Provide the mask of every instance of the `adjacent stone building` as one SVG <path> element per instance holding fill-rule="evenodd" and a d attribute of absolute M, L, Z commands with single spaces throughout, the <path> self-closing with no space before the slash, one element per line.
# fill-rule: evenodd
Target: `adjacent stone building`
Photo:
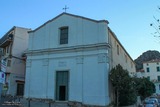
<path fill-rule="evenodd" d="M 26 69 L 25 92 L 24 98 L 34 98 L 51 99 L 55 101 L 64 101 L 79 102 L 83 104 L 105 106 L 109 104 L 113 100 L 112 91 L 113 90 L 109 81 L 108 72 L 114 67 L 118 64 L 120 64 L 129 71 L 131 75 L 135 73 L 135 67 L 134 63 L 132 59 L 118 40 L 115 35 L 108 26 L 108 21 L 104 20 L 95 20 L 84 17 L 66 13 L 63 13 L 50 20 L 34 30 L 29 32 L 29 44 L 28 49 L 26 52 L 27 58 Z"/>
<path fill-rule="evenodd" d="M 4 77 L 0 77 L 1 79 L 5 77 L 5 81 L 3 81 L 3 94 L 11 95 L 13 96 L 18 95 L 22 96 L 24 92 L 24 88 L 25 72 L 25 64 L 26 66 L 25 60 L 24 60 L 22 55 L 27 48 L 28 46 L 28 31 L 30 31 L 30 29 L 19 27 L 14 26 L 14 27 L 9 30 L 0 40 L 0 47 L 2 52 L 1 55 L 1 73 L 5 73 L 6 74 L 2 76 Z"/>

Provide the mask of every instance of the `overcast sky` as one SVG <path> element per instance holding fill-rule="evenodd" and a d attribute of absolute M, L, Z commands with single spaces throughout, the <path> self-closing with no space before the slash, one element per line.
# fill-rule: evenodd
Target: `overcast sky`
<path fill-rule="evenodd" d="M 122 44 L 128 52 L 133 59 L 135 59 L 139 56 L 144 52 L 148 50 L 155 50 L 160 51 L 160 38 L 159 40 L 152 35 L 155 31 L 154 27 L 150 27 L 150 23 L 155 23 L 155 19 L 152 17 L 160 18 L 160 12 L 157 7 L 160 6 L 160 0 L 0 0 L 0 37 L 1 37 L 14 26 L 30 28 L 33 30 L 49 20 L 64 12 L 63 8 L 66 6 L 70 8 L 66 11 L 69 13 L 86 17 L 97 20 L 109 20 L 109 26 L 116 35 Z"/>

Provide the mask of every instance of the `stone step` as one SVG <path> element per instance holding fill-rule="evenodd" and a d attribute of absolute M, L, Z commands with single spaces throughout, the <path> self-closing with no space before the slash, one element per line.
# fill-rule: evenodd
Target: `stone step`
<path fill-rule="evenodd" d="M 52 104 L 52 107 L 69 107 L 67 102 L 56 102 Z"/>

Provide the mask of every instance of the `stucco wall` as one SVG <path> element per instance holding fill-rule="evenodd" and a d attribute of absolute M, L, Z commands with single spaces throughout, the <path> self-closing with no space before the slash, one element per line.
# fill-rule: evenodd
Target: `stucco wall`
<path fill-rule="evenodd" d="M 145 63 L 144 61 L 143 66 L 144 72 L 140 73 L 144 75 L 141 76 L 148 77 L 149 77 L 150 81 L 154 82 L 156 90 L 156 93 L 160 94 L 160 82 L 158 80 L 158 76 L 160 76 L 160 71 L 157 71 L 157 67 L 160 67 L 160 66 L 159 62 L 154 61 L 156 62 L 152 61 L 154 62 L 150 61 L 152 62 L 147 62 Z M 147 68 L 149 68 L 149 72 L 147 72 Z"/>
<path fill-rule="evenodd" d="M 50 98 L 55 100 L 56 93 L 55 95 L 56 83 L 56 71 L 60 71 L 67 70 L 69 71 L 69 94 L 68 92 L 69 101 L 74 101 L 81 102 L 85 104 L 100 105 L 106 105 L 109 103 L 108 78 L 108 72 L 109 68 L 108 59 L 108 36 L 107 23 L 102 21 L 103 22 L 94 21 L 80 17 L 75 17 L 65 14 L 45 24 L 38 29 L 34 31 L 29 33 L 30 34 L 29 39 L 29 49 L 27 55 L 26 76 L 25 93 L 25 97 L 34 98 Z M 65 26 L 69 26 L 68 40 L 68 44 L 62 45 L 59 44 L 59 28 Z"/>
<path fill-rule="evenodd" d="M 130 74 L 133 73 L 131 74 L 135 74 L 136 70 L 135 69 L 135 64 L 133 60 L 129 55 L 120 42 L 114 33 L 110 30 L 109 33 L 109 42 L 111 45 L 111 52 L 110 50 L 111 60 L 110 58 L 111 62 L 111 68 L 115 67 L 116 65 L 120 64 L 123 68 L 124 69 L 128 70 Z M 120 49 L 117 49 L 117 45 L 119 48 Z M 119 55 L 118 53 L 117 51 L 119 51 Z"/>
<path fill-rule="evenodd" d="M 123 56 L 125 51 L 121 47 L 121 52 L 119 56 L 116 55 L 116 49 L 114 45 L 114 41 L 119 44 L 116 39 L 111 36 L 109 37 L 108 27 L 106 22 L 102 21 L 95 21 L 81 17 L 77 17 L 70 15 L 64 14 L 46 23 L 35 30 L 29 33 L 29 49 L 27 52 L 26 78 L 25 91 L 25 98 L 50 98 L 55 100 L 55 89 L 56 83 L 55 79 L 56 71 L 60 71 L 67 70 L 69 71 L 69 101 L 74 101 L 81 102 L 85 104 L 98 105 L 105 106 L 109 104 L 111 95 L 109 95 L 108 74 L 111 68 L 115 66 L 120 63 L 125 69 L 129 67 L 129 71 L 134 71 L 134 64 L 132 70 L 130 63 L 131 59 L 128 59 L 128 63 L 126 63 Z M 65 26 L 69 26 L 68 40 L 68 44 L 62 45 L 59 44 L 59 28 Z"/>
<path fill-rule="evenodd" d="M 91 52 L 75 53 L 52 54 L 48 54 L 48 56 L 42 55 L 36 55 L 36 57 L 31 56 L 28 58 L 28 62 L 26 71 L 26 80 L 25 97 L 34 98 L 50 98 L 54 100 L 55 100 L 55 96 L 56 76 L 56 71 L 61 71 L 68 70 L 69 72 L 69 101 L 75 101 L 82 102 L 85 104 L 105 105 L 109 103 L 108 82 L 108 72 L 109 66 L 106 59 L 102 61 L 99 57 L 104 56 L 106 57 L 106 54 L 98 53 L 93 52 L 95 51 L 89 51 Z"/>
<path fill-rule="evenodd" d="M 25 71 L 25 62 L 26 61 L 22 60 L 22 54 L 23 54 L 26 49 L 27 51 L 28 45 L 28 40 L 29 36 L 28 33 L 29 29 L 19 27 L 15 27 L 14 33 L 14 37 L 13 40 L 10 54 L 12 55 L 12 58 L 7 58 L 11 60 L 11 66 L 7 67 L 7 72 L 11 72 L 11 73 L 20 75 L 24 77 Z"/>
<path fill-rule="evenodd" d="M 84 45 L 102 43 L 108 43 L 108 39 L 107 34 L 108 36 L 107 23 L 105 22 L 97 22 L 89 20 L 88 20 L 78 17 L 69 16 L 64 14 L 65 15 L 63 15 L 44 25 L 39 29 L 33 32 L 30 32 L 29 41 L 29 50 L 34 50 L 50 48 L 54 48 L 67 46 L 67 47 L 71 46 Z M 70 44 L 64 45 L 60 45 L 59 42 L 59 28 L 63 27 L 64 26 L 68 26 L 69 28 L 69 34 L 68 43 Z"/>
<path fill-rule="evenodd" d="M 18 27 L 15 27 L 15 31 L 14 36 L 12 48 L 12 55 L 19 57 L 21 57 L 22 53 L 24 53 L 24 52 L 28 47 L 28 40 L 29 36 L 28 31 L 30 31 L 30 29 Z"/>
<path fill-rule="evenodd" d="M 6 35 L 3 36 L 5 37 L 10 34 L 12 33 L 13 35 L 12 41 L 8 44 L 9 45 L 3 48 L 9 47 L 8 48 L 8 52 L 3 57 L 2 55 L 2 59 L 5 59 L 7 64 L 6 71 L 7 72 L 10 74 L 6 76 L 6 83 L 8 83 L 8 89 L 7 94 L 14 96 L 17 94 L 17 84 L 16 80 L 24 81 L 25 75 L 25 64 L 26 64 L 24 60 L 22 60 L 22 55 L 27 48 L 28 46 L 28 32 L 30 29 L 18 27 L 14 26 Z"/>
<path fill-rule="evenodd" d="M 157 67 L 160 67 L 159 63 L 158 65 L 157 62 L 152 62 L 154 63 L 150 62 L 152 63 L 148 63 L 148 66 L 147 63 L 143 63 L 144 74 L 146 78 L 148 75 L 150 78 L 150 80 L 158 80 L 158 77 L 156 76 L 160 76 L 160 71 L 157 71 Z M 149 72 L 147 72 L 147 68 L 149 68 Z"/>

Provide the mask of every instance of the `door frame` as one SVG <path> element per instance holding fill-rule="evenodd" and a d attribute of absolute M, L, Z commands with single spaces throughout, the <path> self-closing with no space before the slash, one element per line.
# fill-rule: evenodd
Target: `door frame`
<path fill-rule="evenodd" d="M 70 79 L 70 70 L 68 69 L 64 69 L 66 70 L 56 70 L 55 73 L 55 86 L 54 84 L 55 88 L 55 92 L 54 97 L 55 95 L 54 99 L 55 97 L 55 101 L 62 101 L 62 102 L 64 101 L 62 100 L 57 99 L 57 94 L 58 96 L 57 91 L 57 73 L 60 72 L 67 72 L 68 74 L 68 79 L 67 86 L 68 84 L 67 91 L 67 96 L 66 100 L 63 100 L 65 101 L 68 101 L 69 99 L 69 89 L 70 83 L 69 85 L 70 81 L 69 83 Z"/>
<path fill-rule="evenodd" d="M 22 95 L 18 95 L 18 85 L 23 85 L 23 89 L 22 92 L 23 90 L 22 94 L 23 93 L 22 97 L 24 95 L 25 83 L 25 82 L 20 80 L 16 80 L 16 95 L 20 96 Z"/>

